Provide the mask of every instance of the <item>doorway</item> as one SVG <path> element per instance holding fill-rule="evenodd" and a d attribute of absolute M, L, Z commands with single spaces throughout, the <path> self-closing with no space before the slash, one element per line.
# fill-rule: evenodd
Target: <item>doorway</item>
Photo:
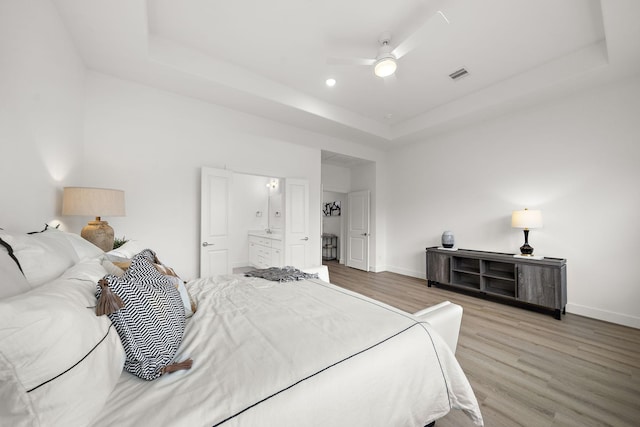
<path fill-rule="evenodd" d="M 346 252 L 345 248 L 346 236 L 345 232 L 346 228 L 345 219 L 348 215 L 347 198 L 347 193 L 328 191 L 323 191 L 322 206 L 322 257 L 323 261 L 336 261 L 341 264 L 345 264 L 344 255 Z"/>
<path fill-rule="evenodd" d="M 303 179 L 265 177 L 212 168 L 203 167 L 201 173 L 201 268 L 200 277 L 207 277 L 220 274 L 230 274 L 236 269 L 244 268 L 250 264 L 249 235 L 264 234 L 272 240 L 277 240 L 281 243 L 276 245 L 268 244 L 268 250 L 278 254 L 279 264 L 291 265 L 301 268 L 309 267 L 309 199 L 308 182 Z"/>
<path fill-rule="evenodd" d="M 341 214 L 335 218 L 322 213 L 322 234 L 334 234 L 338 236 L 338 253 L 337 257 L 340 263 L 355 268 L 366 270 L 375 269 L 375 263 L 369 261 L 376 259 L 376 238 L 375 234 L 376 218 L 376 162 L 327 151 L 322 151 L 322 177 L 323 201 L 320 209 L 324 209 L 325 203 L 339 200 L 341 204 Z M 356 228 L 349 236 L 349 217 L 352 213 L 358 216 L 358 220 L 353 222 Z M 365 191 L 368 195 L 365 200 L 362 193 L 359 200 L 349 201 L 349 193 L 359 193 Z M 352 202 L 358 204 L 358 209 L 354 212 L 350 211 Z M 323 255 L 326 254 L 323 242 Z M 354 241 L 350 241 L 352 237 L 357 237 Z M 323 263 L 328 260 L 323 256 Z"/>

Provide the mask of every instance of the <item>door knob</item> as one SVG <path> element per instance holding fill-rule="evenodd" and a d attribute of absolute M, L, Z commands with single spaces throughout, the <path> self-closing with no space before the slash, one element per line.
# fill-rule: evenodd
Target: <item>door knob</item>
<path fill-rule="evenodd" d="M 366 233 L 363 233 L 360 235 L 364 236 L 368 236 L 370 234 Z"/>
<path fill-rule="evenodd" d="M 305 238 L 299 240 L 301 240 L 308 241 L 309 239 L 309 237 L 305 237 Z"/>
<path fill-rule="evenodd" d="M 203 242 L 202 245 L 204 247 L 206 247 L 210 245 L 214 245 L 213 243 Z"/>

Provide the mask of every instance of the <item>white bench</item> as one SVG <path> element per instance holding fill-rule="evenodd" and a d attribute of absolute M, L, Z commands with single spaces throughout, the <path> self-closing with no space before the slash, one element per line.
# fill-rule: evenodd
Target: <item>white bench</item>
<path fill-rule="evenodd" d="M 313 274 L 317 273 L 319 277 L 319 279 L 330 284 L 328 267 L 326 265 L 323 265 L 319 266 L 310 268 L 306 268 L 302 270 L 306 273 Z"/>
<path fill-rule="evenodd" d="M 463 311 L 462 306 L 446 301 L 436 305 L 428 307 L 413 314 L 420 318 L 430 325 L 444 340 L 454 354 L 457 346 Z"/>

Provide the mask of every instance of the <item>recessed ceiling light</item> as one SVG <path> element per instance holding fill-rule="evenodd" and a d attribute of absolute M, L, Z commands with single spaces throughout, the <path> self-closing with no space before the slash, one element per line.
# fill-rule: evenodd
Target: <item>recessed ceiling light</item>
<path fill-rule="evenodd" d="M 331 87 L 335 86 L 336 82 L 336 80 L 332 78 L 330 78 L 326 80 L 326 85 L 330 87 Z"/>

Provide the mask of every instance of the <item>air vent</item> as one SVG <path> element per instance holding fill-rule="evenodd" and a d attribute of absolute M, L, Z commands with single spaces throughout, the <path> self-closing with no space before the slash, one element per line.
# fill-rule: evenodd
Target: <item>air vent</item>
<path fill-rule="evenodd" d="M 449 76 L 452 80 L 456 80 L 459 79 L 468 74 L 468 71 L 464 68 L 462 68 L 450 74 Z"/>

